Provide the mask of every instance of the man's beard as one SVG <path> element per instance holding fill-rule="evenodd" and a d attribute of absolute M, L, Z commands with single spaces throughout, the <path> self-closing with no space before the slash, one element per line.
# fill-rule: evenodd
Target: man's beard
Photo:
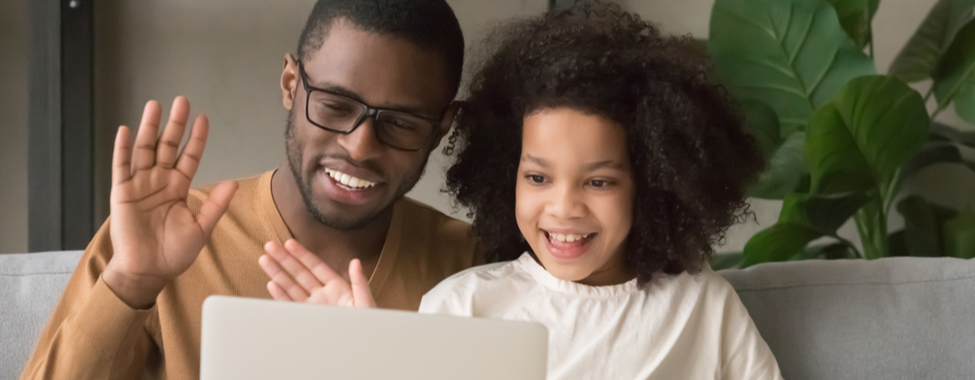
<path fill-rule="evenodd" d="M 302 146 L 295 137 L 294 112 L 293 108 L 288 117 L 285 134 L 287 155 L 289 166 L 302 198 L 306 210 L 315 220 L 324 225 L 338 230 L 347 231 L 358 230 L 366 226 L 392 208 L 394 204 L 413 188 L 422 175 L 429 156 L 424 156 L 422 165 L 400 185 L 391 201 L 387 204 L 358 219 L 353 219 L 345 215 L 327 215 L 316 204 L 312 188 L 312 178 L 306 178 L 301 169 L 301 156 Z M 320 162 L 317 158 L 314 162 Z"/>

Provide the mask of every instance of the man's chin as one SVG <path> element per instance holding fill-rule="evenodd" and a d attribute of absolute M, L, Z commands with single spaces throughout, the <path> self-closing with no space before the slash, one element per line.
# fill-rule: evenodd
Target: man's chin
<path fill-rule="evenodd" d="M 384 214 L 385 211 L 391 209 L 393 202 L 385 202 L 379 205 L 369 204 L 352 205 L 334 201 L 323 196 L 320 196 L 310 205 L 306 203 L 309 212 L 315 220 L 322 224 L 335 229 L 348 231 L 351 230 L 357 230 L 365 227 Z"/>

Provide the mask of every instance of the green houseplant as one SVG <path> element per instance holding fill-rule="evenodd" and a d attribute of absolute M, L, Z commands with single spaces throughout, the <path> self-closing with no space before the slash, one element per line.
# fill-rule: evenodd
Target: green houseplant
<path fill-rule="evenodd" d="M 975 257 L 975 211 L 938 206 L 918 196 L 899 197 L 902 181 L 928 165 L 947 162 L 975 167 L 963 158 L 962 150 L 975 148 L 975 132 L 965 132 L 932 122 L 934 117 L 952 107 L 961 119 L 975 124 L 975 0 L 939 0 L 888 70 L 888 75 L 877 75 L 873 57 L 872 19 L 880 0 L 716 0 L 712 11 L 708 47 L 718 79 L 741 104 L 749 126 L 770 161 L 768 169 L 748 192 L 751 197 L 783 200 L 783 207 L 777 223 L 753 236 L 740 255 L 716 255 L 715 268 L 738 265 L 744 267 L 764 262 L 817 258 L 876 258 L 901 255 Z M 862 242 L 862 250 L 836 233 L 848 219 L 853 218 Z M 905 219 L 905 229 L 891 233 L 887 225 L 889 215 L 897 210 Z M 932 88 L 924 96 L 906 84 L 930 79 Z M 938 104 L 930 114 L 925 104 L 933 97 Z M 809 245 L 824 238 L 831 243 Z"/>

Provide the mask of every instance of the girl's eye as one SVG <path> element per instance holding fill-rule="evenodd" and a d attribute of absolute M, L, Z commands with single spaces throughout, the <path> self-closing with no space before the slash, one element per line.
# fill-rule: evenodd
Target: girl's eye
<path fill-rule="evenodd" d="M 596 188 L 601 188 L 599 189 L 605 188 L 609 186 L 608 182 L 604 180 L 590 180 L 590 185 Z"/>
<path fill-rule="evenodd" d="M 537 184 L 545 183 L 544 182 L 544 177 L 543 177 L 539 175 L 527 175 L 526 178 L 528 178 L 530 182 Z"/>

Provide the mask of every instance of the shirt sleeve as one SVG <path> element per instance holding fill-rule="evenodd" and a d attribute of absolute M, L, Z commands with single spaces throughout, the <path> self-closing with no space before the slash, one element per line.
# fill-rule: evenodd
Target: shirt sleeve
<path fill-rule="evenodd" d="M 139 379 L 149 353 L 155 345 L 145 327 L 150 316 L 156 312 L 155 307 L 147 310 L 135 310 L 120 300 L 100 277 L 112 254 L 112 248 L 107 221 L 95 236 L 82 257 L 49 321 L 44 329 L 34 352 L 21 375 L 21 380 L 32 379 Z"/>
<path fill-rule="evenodd" d="M 761 336 L 747 310 L 730 284 L 725 282 L 726 286 L 724 307 L 723 346 L 720 350 L 723 354 L 722 360 L 721 379 L 730 380 L 782 380 L 781 372 L 774 356 L 767 344 Z"/>

